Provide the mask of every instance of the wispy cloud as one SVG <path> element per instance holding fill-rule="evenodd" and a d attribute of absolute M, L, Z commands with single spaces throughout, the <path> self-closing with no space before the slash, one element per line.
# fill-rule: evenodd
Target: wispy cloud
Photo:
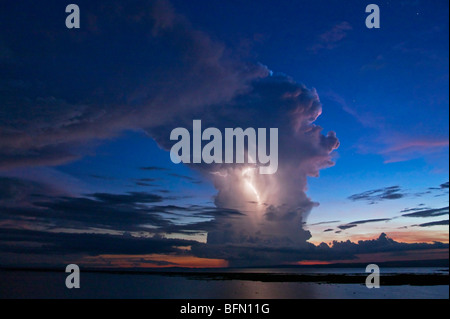
<path fill-rule="evenodd" d="M 199 184 L 203 182 L 199 180 L 192 177 L 175 173 L 170 173 L 169 175 L 173 177 L 180 178 L 195 184 Z"/>
<path fill-rule="evenodd" d="M 348 223 L 348 224 L 338 226 L 339 229 L 344 230 L 348 229 L 353 228 L 361 224 L 374 223 L 386 221 L 390 221 L 392 219 L 390 218 L 383 218 L 379 219 L 374 219 L 360 220 Z"/>
<path fill-rule="evenodd" d="M 141 170 L 148 171 L 169 171 L 170 169 L 162 167 L 152 166 L 148 166 L 146 167 L 142 167 L 138 168 Z"/>
<path fill-rule="evenodd" d="M 435 209 L 432 209 L 420 210 L 412 213 L 402 214 L 403 217 L 416 217 L 420 218 L 435 217 L 449 214 L 449 208 L 448 206 L 446 207 L 439 208 Z"/>
<path fill-rule="evenodd" d="M 433 155 L 448 149 L 449 145 L 448 137 L 439 136 L 435 137 L 416 135 L 410 135 L 397 131 L 390 126 L 382 115 L 378 114 L 374 114 L 366 111 L 362 111 L 362 107 L 358 107 L 355 103 L 350 103 L 345 97 L 331 90 L 323 94 L 326 98 L 340 106 L 343 111 L 350 115 L 360 124 L 365 128 L 372 129 L 375 134 L 373 137 L 367 136 L 357 144 L 357 148 L 361 153 L 380 154 L 384 159 L 384 164 L 402 162 Z"/>
<path fill-rule="evenodd" d="M 347 37 L 348 31 L 352 30 L 352 26 L 348 22 L 344 21 L 337 24 L 330 29 L 320 35 L 316 43 L 309 47 L 309 51 L 316 53 L 323 49 L 327 50 L 331 50 L 337 47 L 342 40 Z"/>
<path fill-rule="evenodd" d="M 448 226 L 449 224 L 449 220 L 443 220 L 439 221 L 435 221 L 433 222 L 423 223 L 418 225 L 414 225 L 412 226 L 423 227 L 442 226 Z"/>
<path fill-rule="evenodd" d="M 342 109 L 342 110 L 350 115 L 358 122 L 365 127 L 372 128 L 381 129 L 385 126 L 383 124 L 385 120 L 380 116 L 368 113 L 367 111 L 362 111 L 357 109 L 356 105 L 351 105 L 343 96 L 334 91 L 330 90 L 324 94 L 325 97 L 334 102 L 338 104 Z"/>
<path fill-rule="evenodd" d="M 339 229 L 344 230 L 352 228 L 357 227 L 357 225 L 351 224 L 345 224 L 347 225 L 342 225 L 338 226 Z"/>
<path fill-rule="evenodd" d="M 401 162 L 425 156 L 425 155 L 435 153 L 449 147 L 449 139 L 431 138 L 408 138 L 404 139 L 400 138 L 396 139 L 397 138 L 391 136 L 391 138 L 389 139 L 387 147 L 379 152 L 381 154 L 386 158 L 384 162 L 387 163 Z"/>
<path fill-rule="evenodd" d="M 334 221 L 325 221 L 311 224 L 307 224 L 307 226 L 312 226 L 323 225 L 337 223 L 341 222 L 338 220 L 332 220 Z"/>
<path fill-rule="evenodd" d="M 389 187 L 381 188 L 367 191 L 349 196 L 348 199 L 355 201 L 366 201 L 370 204 L 374 204 L 384 200 L 393 200 L 403 198 L 408 194 L 402 190 L 400 186 L 391 186 Z"/>

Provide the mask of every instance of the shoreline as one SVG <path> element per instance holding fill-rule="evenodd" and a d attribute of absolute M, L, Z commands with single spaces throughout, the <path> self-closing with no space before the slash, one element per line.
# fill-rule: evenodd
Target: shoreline
<path fill-rule="evenodd" d="M 243 272 L 239 273 L 234 272 L 214 271 L 188 271 L 184 270 L 174 271 L 161 271 L 153 270 L 149 271 L 121 270 L 106 269 L 108 270 L 88 269 L 82 271 L 88 273 L 124 275 L 144 275 L 174 277 L 180 277 L 192 280 L 217 281 L 230 281 L 234 280 L 243 281 L 274 282 L 291 282 L 306 283 L 329 284 L 360 284 L 364 285 L 366 279 L 369 274 L 329 274 L 319 273 L 301 274 L 279 273 L 247 273 Z M 381 285 L 388 286 L 398 286 L 402 285 L 421 286 L 449 285 L 449 274 L 415 274 L 411 273 L 405 274 L 394 274 L 381 274 L 380 279 Z M 51 272 L 65 274 L 64 270 L 54 269 L 8 268 L 0 268 L 0 271 L 11 272 Z"/>

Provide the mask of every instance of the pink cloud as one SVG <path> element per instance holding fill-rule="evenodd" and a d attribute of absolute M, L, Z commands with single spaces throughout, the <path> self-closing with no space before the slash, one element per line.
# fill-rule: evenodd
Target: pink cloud
<path fill-rule="evenodd" d="M 421 157 L 440 151 L 445 148 L 448 148 L 449 144 L 448 139 L 440 139 L 424 138 L 401 140 L 397 140 L 396 141 L 394 137 L 390 142 L 388 147 L 379 153 L 387 157 L 383 163 L 391 163 L 407 161 L 413 159 Z"/>
<path fill-rule="evenodd" d="M 351 103 L 347 103 L 345 98 L 333 91 L 329 91 L 324 94 L 328 99 L 338 104 L 342 110 L 350 115 L 363 126 L 374 130 L 376 136 L 368 135 L 361 139 L 356 147 L 361 153 L 365 154 L 369 153 L 382 155 L 384 158 L 384 163 L 392 163 L 408 161 L 414 159 L 426 157 L 437 154 L 449 146 L 449 142 L 448 138 L 439 137 L 409 136 L 405 133 L 403 133 L 393 130 L 382 116 L 364 111 L 359 107 Z"/>
<path fill-rule="evenodd" d="M 347 31 L 352 30 L 352 26 L 347 22 L 344 21 L 334 26 L 329 30 L 320 35 L 318 40 L 315 44 L 310 47 L 310 51 L 315 53 L 321 49 L 325 49 L 330 50 L 335 48 L 341 40 L 342 41 L 347 35 Z"/>

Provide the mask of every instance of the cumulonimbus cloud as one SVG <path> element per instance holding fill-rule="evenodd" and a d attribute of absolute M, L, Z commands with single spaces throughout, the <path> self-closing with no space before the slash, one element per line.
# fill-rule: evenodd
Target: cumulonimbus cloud
<path fill-rule="evenodd" d="M 73 37 L 43 27 L 30 40 L 30 45 L 39 42 L 45 53 L 58 52 L 51 61 L 44 59 L 38 62 L 45 71 L 45 81 L 42 73 L 26 73 L 20 86 L 10 78 L 5 79 L 7 89 L 0 104 L 0 112 L 6 114 L 0 118 L 0 169 L 38 165 L 59 165 L 83 156 L 84 143 L 111 138 L 126 130 L 144 130 L 162 147 L 168 150 L 171 146 L 170 131 L 177 127 L 191 127 L 193 119 L 201 119 L 205 127 L 279 128 L 279 168 L 275 175 L 259 175 L 250 167 L 243 165 L 191 165 L 213 181 L 218 193 L 215 198 L 217 209 L 239 211 L 239 214 L 216 214 L 214 226 L 208 233 L 208 249 L 203 249 L 201 254 L 215 257 L 217 251 L 233 246 L 237 249 L 227 249 L 230 259 L 238 263 L 243 248 L 260 253 L 255 259 L 271 261 L 282 256 L 274 252 L 278 249 L 296 249 L 306 246 L 311 234 L 302 228 L 302 223 L 316 203 L 306 196 L 307 176 L 318 176 L 320 170 L 333 165 L 331 153 L 340 145 L 334 132 L 322 133 L 322 128 L 314 124 L 322 111 L 322 106 L 317 92 L 284 75 L 275 75 L 264 65 L 245 61 L 235 56 L 221 43 L 195 28 L 165 0 L 123 3 L 112 2 L 108 7 L 92 4 L 91 15 L 96 15 L 95 23 Z M 350 26 L 343 23 L 322 39 L 327 46 L 333 45 L 343 37 Z M 86 57 L 83 68 L 67 68 L 63 77 L 57 66 L 72 65 L 78 61 L 71 50 L 75 47 L 75 55 Z M 134 41 L 112 42 L 101 36 L 105 31 L 127 40 L 132 31 Z M 35 56 L 24 55 L 22 63 L 37 63 L 38 49 Z M 112 199 L 98 193 L 94 199 L 99 205 Z M 96 49 L 83 45 L 84 41 L 97 41 Z M 117 199 L 125 201 L 136 194 L 129 194 Z M 81 78 L 87 81 L 75 83 L 73 78 Z M 79 204 L 87 203 L 87 199 L 79 200 Z M 95 66 L 95 74 L 90 71 Z"/>

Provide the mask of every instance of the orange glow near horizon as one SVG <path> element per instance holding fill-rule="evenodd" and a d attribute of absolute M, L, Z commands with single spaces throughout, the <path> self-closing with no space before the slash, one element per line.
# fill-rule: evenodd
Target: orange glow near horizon
<path fill-rule="evenodd" d="M 436 242 L 449 243 L 449 237 L 448 233 L 420 230 L 422 231 L 399 230 L 397 231 L 393 231 L 385 232 L 388 237 L 398 242 L 407 243 L 430 243 Z M 360 240 L 370 240 L 378 238 L 379 234 L 377 235 L 373 234 L 363 235 L 358 234 L 356 235 L 351 235 L 347 238 L 353 242 L 357 242 Z"/>
<path fill-rule="evenodd" d="M 100 265 L 103 267 L 107 265 L 114 268 L 162 268 L 175 267 L 198 268 L 221 268 L 228 267 L 228 261 L 221 259 L 217 259 L 201 258 L 193 256 L 183 255 L 178 256 L 174 255 L 154 254 L 150 255 L 102 255 L 95 257 L 86 257 L 83 261 L 88 265 L 95 266 Z"/>
<path fill-rule="evenodd" d="M 398 242 L 407 243 L 427 243 L 431 244 L 435 242 L 449 243 L 449 232 L 436 231 L 424 230 L 416 231 L 418 230 L 413 231 L 406 229 L 404 230 L 384 231 L 388 237 Z M 378 233 L 362 234 L 348 234 L 344 239 L 336 238 L 332 235 L 326 237 L 324 236 L 313 236 L 313 238 L 316 237 L 316 239 L 309 240 L 309 242 L 315 245 L 320 245 L 323 241 L 329 245 L 333 240 L 342 241 L 350 240 L 352 242 L 356 243 L 361 240 L 370 240 L 377 239 L 381 234 L 377 232 Z"/>
<path fill-rule="evenodd" d="M 332 263 L 333 262 L 325 261 L 312 260 L 310 261 L 301 261 L 293 263 L 293 265 L 327 265 Z"/>
<path fill-rule="evenodd" d="M 417 251 L 411 250 L 403 251 L 401 255 L 394 255 L 389 252 L 385 253 L 363 254 L 357 255 L 357 259 L 344 261 L 338 261 L 341 263 L 346 263 L 348 262 L 359 263 L 357 262 L 364 263 L 396 261 L 410 261 L 442 259 L 449 259 L 449 251 L 446 249 L 430 249 L 428 250 L 421 250 L 419 253 L 421 258 L 418 258 Z"/>
<path fill-rule="evenodd" d="M 397 241 L 408 243 L 418 243 L 416 242 L 432 243 L 436 241 L 444 243 L 449 243 L 449 235 L 447 231 L 447 233 L 437 232 L 418 232 L 404 231 L 402 232 L 390 232 L 389 234 L 391 238 Z"/>
<path fill-rule="evenodd" d="M 394 255 L 390 252 L 378 253 L 366 254 L 362 254 L 356 255 L 356 259 L 346 260 L 318 261 L 300 261 L 291 264 L 296 265 L 309 265 L 307 266 L 323 265 L 349 263 L 368 263 L 384 262 L 407 261 L 448 259 L 449 257 L 449 251 L 446 249 L 430 249 L 420 251 L 420 257 L 422 258 L 417 259 L 417 251 L 411 250 L 404 251 L 402 255 Z"/>
<path fill-rule="evenodd" d="M 229 266 L 227 260 L 217 259 L 200 258 L 192 256 L 179 256 L 171 255 L 156 254 L 152 255 L 103 255 L 95 257 L 85 257 L 82 262 L 87 266 L 98 267 L 105 267 L 105 265 L 114 268 L 162 268 L 174 267 L 197 268 L 225 268 Z M 417 251 L 404 251 L 402 255 L 393 255 L 389 252 L 383 253 L 361 254 L 356 256 L 356 259 L 346 260 L 332 260 L 328 261 L 314 260 L 306 260 L 290 263 L 292 265 L 312 266 L 317 265 L 325 265 L 339 263 L 370 263 L 377 262 L 422 260 L 445 259 L 449 259 L 449 251 L 445 249 L 420 250 L 420 258 L 418 258 Z"/>
<path fill-rule="evenodd" d="M 105 255 L 85 257 L 79 262 L 87 266 L 96 267 L 127 268 L 163 268 L 174 267 L 197 268 L 225 268 L 229 266 L 228 261 L 223 259 L 201 258 L 189 255 L 189 248 L 185 254 L 180 255 L 162 254 L 138 255 Z M 417 251 L 411 250 L 403 251 L 402 254 L 382 253 L 361 254 L 357 255 L 355 259 L 347 260 L 302 260 L 288 264 L 295 265 L 311 266 L 318 265 L 325 265 L 337 263 L 354 263 L 398 261 L 428 260 L 437 259 L 449 259 L 449 249 L 429 249 Z M 438 241 L 448 244 L 448 233 L 423 231 L 423 232 L 404 230 L 393 232 L 386 232 L 388 237 L 398 242 L 405 243 L 431 243 Z M 355 243 L 361 240 L 373 240 L 378 238 L 380 234 L 356 235 L 346 238 Z M 312 242 L 316 245 L 320 244 Z"/>

